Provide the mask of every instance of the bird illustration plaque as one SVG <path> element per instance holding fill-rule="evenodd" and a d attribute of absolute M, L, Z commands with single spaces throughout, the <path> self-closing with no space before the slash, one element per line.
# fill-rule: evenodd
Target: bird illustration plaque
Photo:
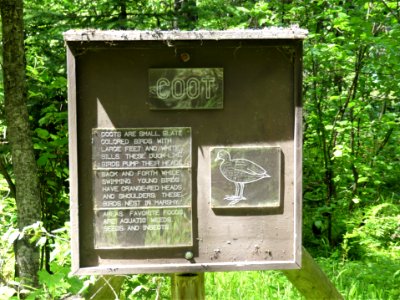
<path fill-rule="evenodd" d="M 222 208 L 279 208 L 281 201 L 281 151 L 280 147 L 259 146 L 255 147 L 220 147 L 211 149 L 211 208 Z"/>

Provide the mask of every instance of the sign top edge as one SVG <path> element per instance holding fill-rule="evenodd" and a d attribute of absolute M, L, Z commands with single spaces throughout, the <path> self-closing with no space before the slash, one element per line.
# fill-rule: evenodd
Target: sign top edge
<path fill-rule="evenodd" d="M 64 40 L 68 42 L 78 41 L 79 42 L 102 41 L 158 41 L 191 40 L 235 40 L 278 39 L 305 39 L 308 35 L 308 31 L 297 26 L 285 27 L 272 27 L 261 29 L 243 29 L 221 30 L 204 30 L 186 31 L 174 30 L 170 31 L 152 30 L 145 31 L 133 30 L 98 30 L 94 29 L 78 30 L 71 30 L 64 32 Z"/>

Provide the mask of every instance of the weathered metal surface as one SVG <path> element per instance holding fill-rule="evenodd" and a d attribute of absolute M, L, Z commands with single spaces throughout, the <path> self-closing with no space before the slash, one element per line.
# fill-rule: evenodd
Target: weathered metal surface
<path fill-rule="evenodd" d="M 211 149 L 211 207 L 215 209 L 219 208 L 223 210 L 235 209 L 244 214 L 250 213 L 246 208 L 254 208 L 256 212 L 262 209 L 270 209 L 271 212 L 282 205 L 281 200 L 281 149 L 278 147 L 245 147 L 219 147 Z"/>
<path fill-rule="evenodd" d="M 149 95 L 148 102 L 150 109 L 159 110 L 172 110 L 211 109 L 223 109 L 223 68 L 175 68 L 177 69 L 166 68 L 162 69 L 149 69 Z"/>
<path fill-rule="evenodd" d="M 117 128 L 107 129 L 97 128 L 93 129 L 92 140 L 93 146 L 92 148 L 93 168 L 97 170 L 106 169 L 136 169 L 159 168 L 171 168 L 178 167 L 180 168 L 191 167 L 191 129 L 179 127 L 164 127 L 162 128 Z"/>
<path fill-rule="evenodd" d="M 93 129 L 92 136 L 93 181 L 95 243 L 95 249 L 118 249 L 192 246 L 192 197 L 191 174 L 191 132 L 189 127 L 169 127 L 167 128 L 139 128 Z"/>

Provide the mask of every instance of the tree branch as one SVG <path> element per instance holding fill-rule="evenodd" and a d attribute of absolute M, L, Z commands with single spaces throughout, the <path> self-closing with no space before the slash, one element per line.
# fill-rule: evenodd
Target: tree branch
<path fill-rule="evenodd" d="M 7 182 L 10 190 L 11 195 L 14 199 L 16 196 L 16 190 L 15 185 L 7 169 L 6 164 L 6 160 L 3 153 L 0 158 L 0 172 L 3 176 Z"/>
<path fill-rule="evenodd" d="M 391 8 L 389 6 L 386 2 L 385 0 L 381 0 L 381 1 L 383 4 L 390 12 L 397 20 L 399 23 L 400 21 L 400 13 L 398 10 L 397 13 Z"/>

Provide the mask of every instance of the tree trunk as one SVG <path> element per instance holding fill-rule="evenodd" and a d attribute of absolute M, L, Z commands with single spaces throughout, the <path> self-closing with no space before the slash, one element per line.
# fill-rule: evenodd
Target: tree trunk
<path fill-rule="evenodd" d="M 18 226 L 20 230 L 40 220 L 41 214 L 41 208 L 37 169 L 29 123 L 29 117 L 26 102 L 27 95 L 26 88 L 23 16 L 23 0 L 0 0 L 0 6 L 2 22 L 3 56 L 4 101 L 8 135 L 8 139 L 11 147 L 12 161 L 15 179 Z M 18 275 L 24 284 L 37 285 L 37 273 L 39 266 L 39 249 L 33 244 L 29 242 L 29 235 L 16 241 L 15 253 Z"/>

